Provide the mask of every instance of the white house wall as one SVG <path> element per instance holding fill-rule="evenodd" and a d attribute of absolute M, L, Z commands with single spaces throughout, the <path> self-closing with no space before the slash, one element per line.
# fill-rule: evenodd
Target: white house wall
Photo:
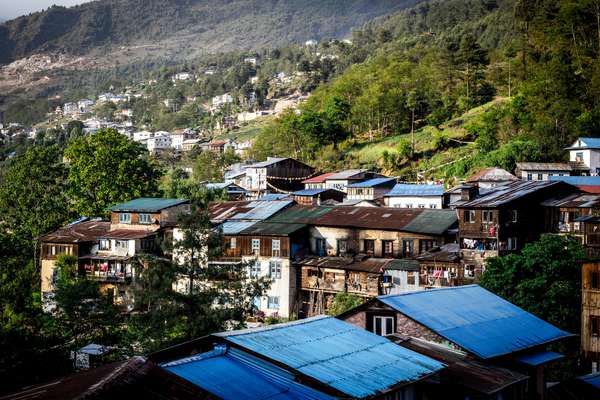
<path fill-rule="evenodd" d="M 390 207 L 405 208 L 421 208 L 418 206 L 423 205 L 423 208 L 432 208 L 431 205 L 435 205 L 435 208 L 440 209 L 442 208 L 442 196 L 395 196 L 393 197 L 386 197 L 385 199 L 386 205 Z"/>

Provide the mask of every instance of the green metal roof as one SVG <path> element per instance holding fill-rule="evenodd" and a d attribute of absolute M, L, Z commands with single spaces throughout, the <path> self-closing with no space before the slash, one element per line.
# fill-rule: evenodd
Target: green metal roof
<path fill-rule="evenodd" d="M 305 224 L 310 223 L 313 218 L 319 217 L 328 213 L 333 209 L 330 207 L 318 206 L 314 207 L 310 206 L 295 205 L 271 218 L 267 221 L 271 222 L 294 223 L 300 223 Z"/>
<path fill-rule="evenodd" d="M 257 223 L 246 229 L 245 229 L 239 233 L 245 235 L 268 236 L 286 236 L 294 233 L 301 229 L 306 227 L 306 224 L 263 221 Z"/>
<path fill-rule="evenodd" d="M 390 270 L 416 271 L 420 271 L 420 265 L 418 261 L 413 259 L 393 259 L 392 261 L 385 265 L 385 269 Z"/>
<path fill-rule="evenodd" d="M 411 221 L 403 227 L 402 231 L 427 234 L 442 234 L 454 226 L 458 223 L 456 212 L 453 210 L 438 210 L 424 209 L 422 213 L 418 215 Z"/>
<path fill-rule="evenodd" d="M 157 212 L 161 210 L 182 204 L 188 203 L 190 201 L 183 199 L 148 198 L 138 198 L 126 202 L 117 204 L 108 209 L 112 211 L 149 212 Z"/>

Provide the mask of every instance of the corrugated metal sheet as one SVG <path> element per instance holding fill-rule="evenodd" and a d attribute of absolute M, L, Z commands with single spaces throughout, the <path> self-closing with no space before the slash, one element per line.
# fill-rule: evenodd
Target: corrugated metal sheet
<path fill-rule="evenodd" d="M 43 242 L 62 243 L 77 243 L 94 241 L 106 234 L 110 229 L 110 222 L 98 220 L 85 220 L 76 223 L 72 223 L 53 232 L 43 235 L 38 239 Z"/>
<path fill-rule="evenodd" d="M 162 366 L 166 370 L 179 376 L 209 392 L 226 400 L 251 399 L 273 399 L 277 400 L 292 399 L 333 399 L 333 397 L 298 383 L 294 382 L 294 376 L 281 368 L 236 349 L 228 349 L 218 348 L 213 351 L 166 364 Z"/>
<path fill-rule="evenodd" d="M 395 185 L 391 191 L 384 195 L 384 197 L 401 196 L 442 196 L 444 192 L 444 186 L 442 185 L 411 184 L 404 184 L 400 183 Z"/>
<path fill-rule="evenodd" d="M 565 182 L 572 185 L 579 186 L 600 186 L 600 176 L 551 176 L 548 180 L 555 181 L 560 181 Z"/>
<path fill-rule="evenodd" d="M 573 169 L 572 165 L 568 163 L 555 163 L 533 162 L 522 162 L 516 164 L 517 170 L 524 171 L 559 171 L 568 172 Z"/>
<path fill-rule="evenodd" d="M 289 197 L 289 195 L 287 194 L 273 193 L 267 193 L 269 194 L 265 194 L 258 199 L 256 200 L 259 201 L 272 201 L 281 200 Z"/>
<path fill-rule="evenodd" d="M 581 137 L 571 146 L 566 148 L 566 150 L 577 149 L 600 149 L 600 138 L 582 137 Z"/>
<path fill-rule="evenodd" d="M 294 203 L 293 200 L 284 200 L 282 201 L 255 201 L 248 204 L 247 207 L 250 209 L 246 212 L 239 213 L 230 217 L 231 220 L 253 220 L 257 221 L 264 220 L 272 216 L 276 213 L 280 211 Z"/>
<path fill-rule="evenodd" d="M 327 189 L 324 188 L 320 189 L 306 189 L 298 191 L 291 193 L 295 196 L 314 196 L 321 193 L 328 191 L 332 189 Z"/>
<path fill-rule="evenodd" d="M 437 289 L 378 297 L 379 300 L 411 318 L 464 349 L 483 359 L 491 358 L 519 351 L 570 336 L 571 334 L 561 330 L 486 290 L 477 285 L 469 285 L 457 287 Z"/>
<path fill-rule="evenodd" d="M 288 158 L 286 158 L 267 157 L 269 158 L 265 161 L 259 162 L 248 166 L 247 168 L 262 168 L 276 164 L 287 159 Z"/>
<path fill-rule="evenodd" d="M 334 173 L 327 177 L 326 180 L 344 180 L 352 178 L 355 176 L 368 171 L 367 169 L 348 169 L 350 170 L 345 170 L 337 172 Z"/>
<path fill-rule="evenodd" d="M 521 355 L 514 359 L 520 362 L 532 366 L 537 366 L 545 364 L 565 357 L 562 354 L 554 352 L 548 351 L 540 351 L 531 354 L 527 354 Z"/>
<path fill-rule="evenodd" d="M 444 365 L 437 361 L 399 346 L 382 337 L 334 318 L 321 316 L 263 328 L 221 333 L 217 335 L 230 342 L 268 358 L 276 361 L 332 387 L 350 396 L 360 398 L 376 394 L 398 384 L 413 382 L 442 369 Z"/>
<path fill-rule="evenodd" d="M 266 221 L 258 222 L 254 224 L 246 229 L 240 232 L 241 234 L 246 235 L 271 236 L 287 236 L 296 232 L 306 227 L 306 224 L 288 223 L 281 223 Z"/>
<path fill-rule="evenodd" d="M 382 178 L 375 178 L 360 182 L 348 185 L 349 188 L 368 188 L 380 186 L 385 185 L 390 185 L 396 182 L 396 178 L 380 177 Z"/>
<path fill-rule="evenodd" d="M 600 373 L 595 373 L 597 374 L 591 374 L 578 377 L 576 379 L 580 380 L 598 389 L 600 389 Z"/>
<path fill-rule="evenodd" d="M 234 235 L 239 233 L 257 223 L 257 221 L 225 221 L 221 226 L 222 231 L 224 235 Z"/>
<path fill-rule="evenodd" d="M 329 212 L 314 218 L 309 222 L 314 225 L 341 227 L 349 227 L 390 230 L 439 235 L 445 232 L 457 223 L 456 211 L 450 210 L 418 209 L 375 207 L 363 207 L 340 206 L 331 208 Z"/>
<path fill-rule="evenodd" d="M 561 184 L 561 182 L 551 181 L 517 181 L 501 186 L 497 187 L 492 191 L 487 194 L 470 201 L 461 204 L 457 207 L 463 208 L 482 207 L 491 207 L 489 208 L 500 206 L 529 195 L 537 191 L 546 189 L 552 186 Z"/>
<path fill-rule="evenodd" d="M 157 212 L 163 209 L 190 202 L 184 199 L 175 199 L 153 198 L 137 198 L 124 203 L 120 203 L 110 207 L 110 211 L 130 211 L 153 212 Z"/>
<path fill-rule="evenodd" d="M 472 182 L 487 181 L 500 182 L 518 180 L 518 178 L 509 172 L 501 168 L 495 167 L 488 167 L 490 168 L 485 168 L 479 171 L 468 178 L 467 178 L 466 182 Z"/>
<path fill-rule="evenodd" d="M 302 183 L 323 183 L 329 177 L 335 173 L 332 172 L 330 173 L 325 173 L 311 178 L 305 179 L 307 180 L 302 181 Z"/>
<path fill-rule="evenodd" d="M 554 207 L 575 208 L 589 208 L 596 207 L 600 206 L 600 195 L 594 194 L 581 194 L 576 193 L 566 196 L 561 196 L 554 198 L 546 200 L 540 204 L 546 206 Z"/>
<path fill-rule="evenodd" d="M 315 218 L 326 214 L 331 211 L 332 207 L 316 206 L 309 206 L 295 205 L 288 208 L 269 219 L 269 222 L 298 223 L 303 223 L 308 224 Z"/>

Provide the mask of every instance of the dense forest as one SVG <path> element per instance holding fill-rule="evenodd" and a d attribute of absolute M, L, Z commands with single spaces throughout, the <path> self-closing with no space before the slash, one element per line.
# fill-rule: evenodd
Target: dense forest
<path fill-rule="evenodd" d="M 419 0 L 332 0 L 323 2 L 317 0 L 289 1 L 237 1 L 177 0 L 107 0 L 90 2 L 71 8 L 55 6 L 43 11 L 9 21 L 0 26 L 0 64 L 38 52 L 50 50 L 65 51 L 74 54 L 84 54 L 98 47 L 141 46 L 167 42 L 167 47 L 176 53 L 197 50 L 206 52 L 279 46 L 307 40 L 333 37 L 340 38 L 350 33 L 351 29 L 376 17 L 416 4 Z"/>

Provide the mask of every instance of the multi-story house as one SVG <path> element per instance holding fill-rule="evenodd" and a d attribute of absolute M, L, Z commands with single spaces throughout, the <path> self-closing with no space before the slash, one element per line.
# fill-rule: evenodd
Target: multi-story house
<path fill-rule="evenodd" d="M 304 184 L 304 189 L 325 189 L 326 187 L 326 180 L 327 178 L 335 173 L 331 172 L 330 173 L 326 173 L 315 176 L 307 179 L 301 182 Z"/>
<path fill-rule="evenodd" d="M 466 183 L 472 184 L 476 184 L 480 188 L 491 188 L 509 183 L 518 180 L 516 176 L 505 170 L 501 168 L 495 167 L 488 167 L 480 170 L 468 178 L 466 179 Z"/>
<path fill-rule="evenodd" d="M 553 232 L 552 224 L 553 216 L 556 211 L 543 207 L 542 203 L 547 200 L 578 192 L 577 188 L 562 182 L 544 181 L 518 181 L 494 188 L 483 195 L 479 195 L 477 187 L 466 186 L 461 189 L 462 200 L 456 206 L 459 222 L 459 241 L 461 248 L 461 254 L 466 264 L 474 265 L 478 268 L 482 266 L 486 258 L 504 254 L 522 249 L 525 244 L 537 240 L 542 233 Z"/>
<path fill-rule="evenodd" d="M 532 181 L 544 181 L 548 180 L 552 177 L 557 176 L 587 175 L 590 169 L 582 163 L 552 163 L 530 162 L 520 162 L 522 163 L 517 163 L 516 168 L 517 175 L 523 180 Z"/>
<path fill-rule="evenodd" d="M 441 209 L 443 206 L 444 186 L 440 184 L 429 185 L 419 184 L 410 184 L 398 183 L 388 192 L 384 194 L 385 205 L 389 207 L 404 208 L 422 208 Z"/>
<path fill-rule="evenodd" d="M 248 191 L 253 198 L 257 198 L 264 193 L 273 192 L 292 192 L 303 188 L 302 182 L 313 175 L 315 171 L 313 167 L 291 158 L 280 158 L 268 157 L 266 161 L 261 162 L 250 165 L 245 168 L 245 175 L 239 180 L 235 182 Z"/>
<path fill-rule="evenodd" d="M 588 368 L 590 368 L 589 372 L 595 373 L 600 372 L 600 261 L 595 260 L 583 262 L 581 270 L 582 276 L 582 300 L 581 331 L 581 349 Z"/>
<path fill-rule="evenodd" d="M 83 218 L 55 231 L 40 237 L 42 274 L 41 290 L 44 297 L 50 298 L 55 286 L 57 273 L 56 268 L 56 258 L 63 253 L 78 257 L 78 273 L 101 283 L 104 290 L 113 292 L 115 303 L 130 304 L 131 294 L 129 288 L 137 265 L 136 256 L 143 253 L 160 253 L 159 239 L 172 236 L 172 231 L 180 214 L 189 212 L 189 201 L 177 199 L 139 198 L 111 207 L 111 221 Z"/>
<path fill-rule="evenodd" d="M 167 133 L 159 134 L 158 132 L 152 137 L 148 138 L 146 143 L 147 145 L 147 150 L 151 153 L 159 153 L 164 150 L 170 148 L 172 141 L 170 135 Z"/>
<path fill-rule="evenodd" d="M 582 165 L 593 175 L 600 175 L 600 138 L 580 137 L 571 146 L 566 148 L 569 152 L 569 158 L 572 163 Z"/>
<path fill-rule="evenodd" d="M 364 181 L 351 184 L 347 186 L 347 198 L 349 201 L 362 200 L 374 200 L 382 198 L 387 193 L 396 185 L 396 178 L 388 178 L 385 177 L 381 178 L 375 178 Z"/>
<path fill-rule="evenodd" d="M 73 115 L 78 113 L 79 111 L 79 109 L 77 103 L 71 102 L 67 102 L 69 103 L 65 103 L 63 107 L 63 114 L 66 115 Z"/>

